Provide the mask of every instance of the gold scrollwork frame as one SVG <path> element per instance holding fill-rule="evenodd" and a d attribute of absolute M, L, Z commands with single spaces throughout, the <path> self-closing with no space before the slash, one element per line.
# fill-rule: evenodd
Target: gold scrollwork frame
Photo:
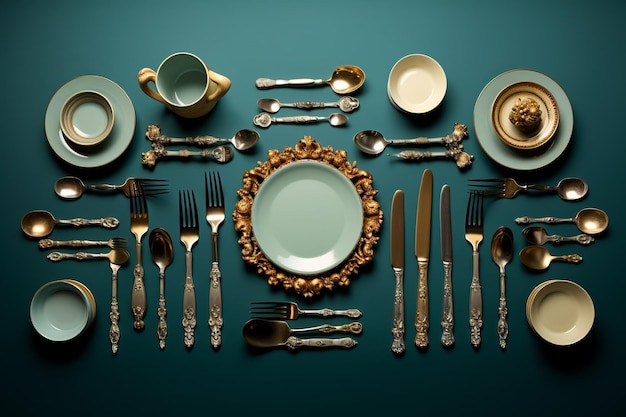
<path fill-rule="evenodd" d="M 281 151 L 274 149 L 268 151 L 268 159 L 264 162 L 258 162 L 256 167 L 245 172 L 243 176 L 243 187 L 237 191 L 239 198 L 232 216 L 236 230 L 240 235 L 238 242 L 242 248 L 241 252 L 243 261 L 256 267 L 258 273 L 267 276 L 268 283 L 275 286 L 281 284 L 285 290 L 294 290 L 296 294 L 308 297 L 321 294 L 324 289 L 332 290 L 335 285 L 346 286 L 350 285 L 350 276 L 357 273 L 360 267 L 372 261 L 375 247 L 379 239 L 378 235 L 383 221 L 383 212 L 375 197 L 378 191 L 373 188 L 373 179 L 370 172 L 356 168 L 356 162 L 351 163 L 347 162 L 347 152 L 343 150 L 334 150 L 331 146 L 323 147 L 310 136 L 305 136 L 293 147 L 286 147 Z M 362 202 L 364 218 L 361 236 L 352 255 L 337 267 L 321 275 L 300 277 L 277 268 L 268 260 L 261 250 L 254 236 L 251 215 L 255 196 L 264 180 L 280 167 L 299 160 L 313 160 L 333 166 L 345 175 L 353 184 Z"/>

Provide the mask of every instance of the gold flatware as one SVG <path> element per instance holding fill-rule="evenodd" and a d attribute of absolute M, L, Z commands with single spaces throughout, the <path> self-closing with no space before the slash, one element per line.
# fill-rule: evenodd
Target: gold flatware
<path fill-rule="evenodd" d="M 515 221 L 517 224 L 540 223 L 556 224 L 557 223 L 574 223 L 581 232 L 592 235 L 600 234 L 606 230 L 609 221 L 608 216 L 604 211 L 596 208 L 583 208 L 574 217 L 568 218 L 545 217 L 539 218 L 533 218 L 526 216 L 516 218 Z"/>
<path fill-rule="evenodd" d="M 484 188 L 484 195 L 510 199 L 515 197 L 521 191 L 533 190 L 550 191 L 556 192 L 561 199 L 571 201 L 579 200 L 586 196 L 588 190 L 588 186 L 586 182 L 579 178 L 563 178 L 556 186 L 538 185 L 534 184 L 530 185 L 519 184 L 514 178 L 495 178 L 491 179 L 470 179 L 471 186 Z"/>
<path fill-rule="evenodd" d="M 111 324 L 109 332 L 109 337 L 111 345 L 112 353 L 115 354 L 118 352 L 120 336 L 119 319 L 118 286 L 118 272 L 121 266 L 129 261 L 130 255 L 125 249 L 114 249 L 115 256 L 110 259 L 109 265 L 112 272 L 111 303 L 109 316 Z"/>
<path fill-rule="evenodd" d="M 548 268 L 552 261 L 559 261 L 571 263 L 580 263 L 583 257 L 577 254 L 572 254 L 553 256 L 544 246 L 527 246 L 521 250 L 519 255 L 521 260 L 524 265 L 532 269 L 539 270 L 543 270 Z"/>
<path fill-rule="evenodd" d="M 334 326 L 326 325 L 304 329 L 290 329 L 288 325 L 284 322 L 269 321 L 265 320 L 252 319 L 245 323 L 243 329 L 243 336 L 247 343 L 254 347 L 259 348 L 286 347 L 291 349 L 295 349 L 303 347 L 320 348 L 328 348 L 332 347 L 341 348 L 351 348 L 357 345 L 357 341 L 349 337 L 341 338 L 312 338 L 302 339 L 292 335 L 295 331 L 318 331 L 323 329 L 327 332 L 338 331 L 349 331 L 353 328 L 360 332 L 361 326 L 357 326 L 347 325 L 347 327 Z"/>
<path fill-rule="evenodd" d="M 167 180 L 146 178 L 128 178 L 120 185 L 103 184 L 87 185 L 79 178 L 72 176 L 68 176 L 58 179 L 55 183 L 54 188 L 55 192 L 60 198 L 68 200 L 77 199 L 82 196 L 85 191 L 121 191 L 126 197 L 130 197 L 133 191 L 133 183 L 140 183 L 140 189 L 144 194 L 148 196 L 160 194 L 167 192 Z"/>
<path fill-rule="evenodd" d="M 333 310 L 328 308 L 318 309 L 300 309 L 296 303 L 292 302 L 253 302 L 250 311 L 251 315 L 258 318 L 290 320 L 296 319 L 301 316 L 320 316 L 324 317 L 337 316 L 344 316 L 354 318 L 362 317 L 362 313 L 358 309 L 338 310 Z"/>
<path fill-rule="evenodd" d="M 250 129 L 243 129 L 235 133 L 233 137 L 229 139 L 223 139 L 208 135 L 182 138 L 169 137 L 162 134 L 159 125 L 149 125 L 146 132 L 146 137 L 149 141 L 163 145 L 184 144 L 198 146 L 206 146 L 219 145 L 227 143 L 231 143 L 236 150 L 243 151 L 251 148 L 257 143 L 260 138 L 258 132 Z"/>
<path fill-rule="evenodd" d="M 441 252 L 444 275 L 443 284 L 443 295 L 441 324 L 442 330 L 441 342 L 443 346 L 449 347 L 455 343 L 454 332 L 454 322 L 452 280 L 452 263 L 453 259 L 452 242 L 452 228 L 450 198 L 450 188 L 447 184 L 442 187 L 440 195 L 440 226 Z"/>
<path fill-rule="evenodd" d="M 415 319 L 415 327 L 416 331 L 415 344 L 418 348 L 426 348 L 429 343 L 428 337 L 429 323 L 428 271 L 430 250 L 430 237 L 432 202 L 433 176 L 431 170 L 425 169 L 423 173 L 420 187 L 416 213 L 415 245 L 414 249 L 418 268 L 418 278 L 417 305 Z"/>
<path fill-rule="evenodd" d="M 183 159 L 195 156 L 205 159 L 211 159 L 219 163 L 226 163 L 233 159 L 233 151 L 231 146 L 225 145 L 219 146 L 214 148 L 204 149 L 197 151 L 192 151 L 187 149 L 173 150 L 168 150 L 162 143 L 153 143 L 152 149 L 146 152 L 142 153 L 142 164 L 150 168 L 154 167 L 159 159 L 168 158 L 176 158 Z"/>
<path fill-rule="evenodd" d="M 513 234 L 509 227 L 502 226 L 497 229 L 492 238 L 491 247 L 491 257 L 495 264 L 499 267 L 500 289 L 500 295 L 498 312 L 499 316 L 497 327 L 499 338 L 500 347 L 505 350 L 506 344 L 509 331 L 508 325 L 506 318 L 508 313 L 506 297 L 506 274 L 505 267 L 511 261 L 513 254 Z"/>
<path fill-rule="evenodd" d="M 390 256 L 395 279 L 394 302 L 392 328 L 393 341 L 391 349 L 394 354 L 402 354 L 405 350 L 405 346 L 404 337 L 405 333 L 404 310 L 404 253 L 405 249 L 404 234 L 404 194 L 402 190 L 396 190 L 392 200 L 391 219 Z"/>
<path fill-rule="evenodd" d="M 148 230 L 148 209 L 145 195 L 141 190 L 141 186 L 138 182 L 133 182 L 133 188 L 129 198 L 130 202 L 130 231 L 135 237 L 136 243 L 135 247 L 136 251 L 136 263 L 133 272 L 134 277 L 131 300 L 131 307 L 134 317 L 134 321 L 133 325 L 136 330 L 142 330 L 144 327 L 144 316 L 147 308 L 146 293 L 144 282 L 144 269 L 142 263 L 142 237 Z"/>
<path fill-rule="evenodd" d="M 37 238 L 45 237 L 52 233 L 56 225 L 70 225 L 75 227 L 90 226 L 99 226 L 110 229 L 115 228 L 119 225 L 119 219 L 112 217 L 108 217 L 97 219 L 86 219 L 82 218 L 64 219 L 56 219 L 50 212 L 43 210 L 34 210 L 25 214 L 21 220 L 21 227 L 23 231 L 27 236 Z"/>
<path fill-rule="evenodd" d="M 149 239 L 149 246 L 153 262 L 159 267 L 159 300 L 157 312 L 159 318 L 159 322 L 157 328 L 157 334 L 159 341 L 159 345 L 161 349 L 165 348 L 167 332 L 166 313 L 165 286 L 165 270 L 171 263 L 173 259 L 173 245 L 172 240 L 168 232 L 161 228 L 155 228 L 150 232 Z"/>
<path fill-rule="evenodd" d="M 361 87 L 365 80 L 365 74 L 361 68 L 351 65 L 346 65 L 335 68 L 329 79 L 318 79 L 304 78 L 284 80 L 279 79 L 277 80 L 266 78 L 258 78 L 255 83 L 257 88 L 262 89 L 284 86 L 310 86 L 329 85 L 334 92 L 341 95 L 347 94 L 355 91 Z"/>
<path fill-rule="evenodd" d="M 211 172 L 205 174 L 206 221 L 211 226 L 212 246 L 212 264 L 210 272 L 209 313 L 209 326 L 211 330 L 211 343 L 215 350 L 221 346 L 221 329 L 223 325 L 221 285 L 221 275 L 218 258 L 218 230 L 220 225 L 224 222 L 225 218 L 224 195 L 221 180 L 219 173 Z"/>
<path fill-rule="evenodd" d="M 482 294 L 479 273 L 479 246 L 483 239 L 484 217 L 484 207 L 483 203 L 484 199 L 481 192 L 472 191 L 469 195 L 466 213 L 465 230 L 465 237 L 472 247 L 473 270 L 470 291 L 470 316 L 469 323 L 471 331 L 471 343 L 475 348 L 479 346 L 481 342 L 482 312 Z"/>
<path fill-rule="evenodd" d="M 548 242 L 558 243 L 565 242 L 575 242 L 584 245 L 592 244 L 595 240 L 592 236 L 585 234 L 580 234 L 572 236 L 548 235 L 547 231 L 542 227 L 528 227 L 522 230 L 522 235 L 526 241 L 532 245 L 543 245 Z"/>
<path fill-rule="evenodd" d="M 39 248 L 44 249 L 55 247 L 88 247 L 107 246 L 111 248 L 124 248 L 128 246 L 128 242 L 126 238 L 115 237 L 104 241 L 82 240 L 74 240 L 62 241 L 47 239 L 41 239 L 38 243 Z"/>
<path fill-rule="evenodd" d="M 194 334 L 196 325 L 196 308 L 195 291 L 193 279 L 193 264 L 192 249 L 199 239 L 199 228 L 197 206 L 194 192 L 189 190 L 183 190 L 179 192 L 179 209 L 180 239 L 185 248 L 185 280 L 183 298 L 183 314 L 182 325 L 184 329 L 184 342 L 187 348 L 192 348 L 195 342 L 195 338 Z"/>

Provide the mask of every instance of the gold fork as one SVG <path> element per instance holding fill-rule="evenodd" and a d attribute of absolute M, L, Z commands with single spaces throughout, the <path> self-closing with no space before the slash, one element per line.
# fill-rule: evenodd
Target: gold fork
<path fill-rule="evenodd" d="M 199 239 L 199 232 L 198 215 L 194 191 L 184 190 L 179 192 L 179 211 L 180 233 L 180 239 L 185 247 L 185 255 L 186 271 L 183 298 L 183 315 L 182 324 L 185 332 L 184 341 L 187 348 L 193 347 L 195 341 L 194 334 L 196 323 L 196 308 L 195 293 L 192 269 L 192 249 Z"/>
<path fill-rule="evenodd" d="M 215 350 L 221 346 L 221 329 L 223 324 L 222 307 L 221 282 L 221 274 L 218 261 L 218 229 L 225 219 L 224 197 L 223 190 L 219 173 L 211 172 L 205 175 L 206 222 L 211 226 L 212 234 L 212 264 L 210 274 L 209 309 L 209 326 L 211 330 L 211 343 Z"/>
<path fill-rule="evenodd" d="M 134 323 L 133 325 L 136 330 L 143 330 L 144 324 L 143 320 L 146 310 L 146 293 L 144 283 L 144 270 L 142 264 L 142 237 L 148 230 L 148 209 L 145 195 L 141 188 L 141 184 L 137 182 L 133 182 L 133 187 L 129 198 L 130 202 L 130 230 L 134 234 L 136 242 L 136 264 L 133 272 L 134 278 L 131 302 L 132 311 L 134 316 Z"/>
<path fill-rule="evenodd" d="M 329 317 L 330 316 L 344 316 L 354 318 L 358 318 L 363 315 L 358 309 L 334 310 L 327 308 L 311 310 L 307 309 L 300 309 L 296 303 L 292 302 L 253 302 L 250 311 L 253 317 L 272 319 L 292 320 L 297 319 L 300 315 Z"/>
<path fill-rule="evenodd" d="M 466 214 L 465 229 L 465 237 L 472 247 L 473 269 L 470 291 L 470 317 L 469 321 L 471 332 L 471 342 L 474 347 L 478 347 L 481 342 L 482 312 L 482 297 L 479 273 L 479 246 L 483 239 L 483 225 L 484 221 L 483 196 L 483 192 L 472 191 L 469 196 Z"/>
<path fill-rule="evenodd" d="M 471 179 L 469 180 L 472 186 L 485 188 L 481 191 L 484 196 L 494 196 L 500 198 L 505 198 L 510 199 L 515 197 L 520 191 L 524 191 L 529 189 L 529 186 L 519 184 L 514 178 L 491 178 L 487 179 Z"/>

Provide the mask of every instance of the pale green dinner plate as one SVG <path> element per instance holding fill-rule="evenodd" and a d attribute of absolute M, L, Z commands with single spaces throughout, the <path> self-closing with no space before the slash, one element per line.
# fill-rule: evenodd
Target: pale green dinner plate
<path fill-rule="evenodd" d="M 131 143 L 134 133 L 136 120 L 134 106 L 125 91 L 116 83 L 104 77 L 93 75 L 86 75 L 72 79 L 58 89 L 49 102 L 45 117 L 45 131 L 48 142 L 54 153 L 60 158 L 69 164 L 83 168 L 94 168 L 103 166 L 112 162 L 122 155 Z M 115 116 L 115 122 L 109 138 L 94 150 L 79 150 L 72 148 L 65 138 L 60 127 L 60 117 L 61 109 L 66 100 L 78 92 L 85 90 L 89 90 L 98 92 L 106 97 L 112 104 Z"/>
<path fill-rule="evenodd" d="M 259 246 L 268 259 L 277 267 L 296 274 L 313 275 L 328 271 L 341 264 L 353 251 L 361 235 L 363 224 L 363 212 L 361 199 L 353 184 L 345 175 L 335 168 L 324 163 L 310 160 L 301 160 L 284 165 L 264 180 L 255 197 L 251 215 L 253 232 Z"/>
<path fill-rule="evenodd" d="M 532 170 L 542 168 L 557 160 L 566 149 L 571 139 L 573 128 L 573 113 L 571 104 L 567 95 L 561 86 L 555 81 L 546 75 L 537 71 L 524 69 L 516 69 L 501 74 L 489 82 L 483 89 L 476 102 L 474 110 L 474 126 L 478 142 L 486 154 L 494 161 L 502 166 L 516 170 Z M 540 152 L 516 149 L 505 144 L 497 135 L 492 123 L 492 108 L 495 99 L 503 89 L 518 82 L 531 82 L 541 85 L 550 92 L 557 102 L 559 113 L 559 125 L 548 147 Z"/>

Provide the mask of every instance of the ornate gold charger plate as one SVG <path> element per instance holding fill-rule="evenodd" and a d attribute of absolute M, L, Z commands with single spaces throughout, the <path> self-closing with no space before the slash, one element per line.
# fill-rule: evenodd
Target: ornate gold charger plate
<path fill-rule="evenodd" d="M 557 129 L 559 121 L 559 111 L 556 99 L 546 88 L 539 84 L 532 82 L 519 82 L 511 85 L 502 90 L 494 100 L 492 112 L 492 121 L 496 133 L 504 143 L 517 149 L 535 149 L 548 143 L 554 135 Z M 519 100 L 529 99 L 538 104 L 541 112 L 541 118 L 537 127 L 527 132 L 520 129 L 508 119 L 512 109 L 519 101 Z"/>
<path fill-rule="evenodd" d="M 379 204 L 375 199 L 377 192 L 373 187 L 373 179 L 369 172 L 357 168 L 355 163 L 348 163 L 346 151 L 322 146 L 310 137 L 305 136 L 293 147 L 287 147 L 282 151 L 268 150 L 268 160 L 243 174 L 243 187 L 237 192 L 240 198 L 233 213 L 235 228 L 240 235 L 239 242 L 242 248 L 242 260 L 256 267 L 258 272 L 267 276 L 269 285 L 280 285 L 306 297 L 320 294 L 324 289 L 332 290 L 335 285 L 346 286 L 350 285 L 350 276 L 357 273 L 360 267 L 372 261 L 383 217 Z"/>

